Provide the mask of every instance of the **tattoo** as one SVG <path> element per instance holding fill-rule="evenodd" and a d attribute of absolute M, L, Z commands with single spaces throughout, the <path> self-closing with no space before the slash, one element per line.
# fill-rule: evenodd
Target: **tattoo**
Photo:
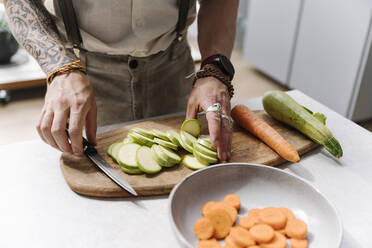
<path fill-rule="evenodd" d="M 41 0 L 7 0 L 6 9 L 9 20 L 9 26 L 14 36 L 21 45 L 36 59 L 43 70 L 48 75 L 54 70 L 77 59 L 74 53 L 64 47 L 62 39 L 59 34 L 57 27 L 51 15 L 44 6 Z"/>

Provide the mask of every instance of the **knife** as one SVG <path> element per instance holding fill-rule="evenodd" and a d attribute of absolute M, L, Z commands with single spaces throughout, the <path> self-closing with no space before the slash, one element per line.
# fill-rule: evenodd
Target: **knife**
<path fill-rule="evenodd" d="M 139 195 L 137 193 L 123 177 L 108 163 L 101 157 L 95 147 L 93 146 L 83 137 L 83 150 L 85 155 L 110 178 L 121 187 L 133 195 L 135 196 Z M 66 131 L 68 139 L 70 140 L 68 129 L 67 125 Z"/>

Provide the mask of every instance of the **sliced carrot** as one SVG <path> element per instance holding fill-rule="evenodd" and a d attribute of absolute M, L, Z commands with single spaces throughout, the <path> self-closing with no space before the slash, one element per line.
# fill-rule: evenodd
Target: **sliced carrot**
<path fill-rule="evenodd" d="M 233 221 L 234 224 L 237 218 L 238 213 L 236 209 L 229 204 L 225 202 L 217 202 L 210 208 L 214 209 L 219 208 L 225 209 L 228 212 L 230 216 Z"/>
<path fill-rule="evenodd" d="M 248 215 L 249 216 L 255 219 L 255 220 L 258 224 L 259 219 L 258 217 L 259 213 L 261 210 L 256 208 L 254 209 L 249 210 Z"/>
<path fill-rule="evenodd" d="M 238 210 L 240 209 L 241 201 L 239 196 L 235 194 L 229 194 L 225 196 L 224 201 L 229 204 L 231 205 Z"/>
<path fill-rule="evenodd" d="M 228 235 L 224 240 L 226 245 L 225 248 L 229 247 L 230 248 L 245 248 L 235 243 L 234 239 L 233 241 L 230 235 Z"/>
<path fill-rule="evenodd" d="M 239 219 L 239 225 L 247 229 L 248 230 L 252 227 L 257 223 L 256 220 L 256 218 L 251 216 L 245 216 Z"/>
<path fill-rule="evenodd" d="M 269 243 L 265 243 L 261 244 L 260 245 L 261 248 L 286 248 L 287 245 L 285 236 L 277 232 L 274 232 L 274 237 Z"/>
<path fill-rule="evenodd" d="M 285 227 L 284 229 L 276 230 L 276 231 L 285 236 L 286 236 L 286 234 Z"/>
<path fill-rule="evenodd" d="M 253 246 L 248 246 L 248 248 L 260 248 L 260 246 L 255 245 Z"/>
<path fill-rule="evenodd" d="M 215 229 L 214 228 L 213 223 L 208 218 L 204 217 L 197 220 L 194 225 L 194 230 L 195 234 L 199 239 L 204 240 L 210 239 L 214 234 Z"/>
<path fill-rule="evenodd" d="M 279 230 L 285 227 L 286 225 L 286 217 L 279 209 L 271 207 L 267 207 L 269 208 L 265 208 L 260 211 L 258 217 L 260 222 L 266 224 L 270 225 L 272 227 L 276 230 Z"/>
<path fill-rule="evenodd" d="M 202 210 L 203 217 L 204 216 L 206 216 L 206 213 L 211 210 L 213 206 L 216 202 L 212 201 L 211 201 L 207 202 L 207 203 L 203 205 Z"/>
<path fill-rule="evenodd" d="M 249 231 L 242 227 L 238 226 L 235 226 L 231 228 L 230 232 L 230 236 L 233 241 L 237 244 L 242 247 L 246 247 L 248 246 L 255 245 L 255 241 L 254 240 L 251 236 Z"/>
<path fill-rule="evenodd" d="M 304 221 L 297 219 L 291 219 L 293 220 L 289 220 L 285 228 L 286 233 L 289 237 L 297 239 L 303 239 L 306 237 L 307 233 L 307 225 Z"/>
<path fill-rule="evenodd" d="M 277 208 L 286 216 L 287 220 L 287 221 L 293 219 L 295 219 L 295 217 L 293 213 L 290 209 L 282 207 L 279 207 L 281 208 Z"/>
<path fill-rule="evenodd" d="M 254 225 L 249 231 L 249 232 L 254 240 L 259 243 L 267 243 L 271 241 L 274 237 L 274 229 L 270 226 L 266 224 L 256 224 L 258 225 Z"/>
<path fill-rule="evenodd" d="M 224 238 L 228 235 L 233 224 L 233 222 L 229 214 L 225 209 L 221 208 L 216 208 L 211 210 L 206 213 L 206 217 L 211 220 L 212 223 L 215 229 L 215 232 L 214 237 L 218 239 Z"/>
<path fill-rule="evenodd" d="M 300 158 L 295 148 L 291 145 L 274 129 L 263 120 L 256 116 L 247 106 L 240 104 L 234 107 L 231 112 L 232 117 L 238 124 L 251 133 L 260 139 L 264 142 L 275 151 L 282 157 L 287 160 L 293 162 L 299 162 Z"/>
<path fill-rule="evenodd" d="M 305 239 L 292 239 L 290 240 L 291 248 L 307 248 L 308 246 L 308 241 Z"/>
<path fill-rule="evenodd" d="M 208 240 L 202 240 L 198 242 L 197 248 L 222 248 L 218 241 L 215 239 L 210 239 Z"/>

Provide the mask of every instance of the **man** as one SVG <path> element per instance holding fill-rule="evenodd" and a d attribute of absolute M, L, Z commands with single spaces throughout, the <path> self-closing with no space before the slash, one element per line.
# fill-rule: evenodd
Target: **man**
<path fill-rule="evenodd" d="M 83 1 L 73 0 L 46 0 L 45 7 L 41 0 L 4 0 L 11 30 L 18 41 L 38 62 L 43 70 L 48 76 L 49 83 L 39 123 L 37 129 L 41 138 L 55 148 L 78 156 L 82 156 L 82 132 L 84 128 L 88 139 L 92 144 L 96 144 L 96 130 L 97 126 L 110 124 L 180 111 L 187 107 L 186 119 L 195 118 L 198 112 L 205 110 L 212 143 L 218 149 L 218 156 L 221 161 L 227 161 L 231 155 L 230 98 L 232 94 L 232 88 L 230 84 L 234 71 L 228 59 L 231 55 L 235 35 L 238 0 L 208 0 L 200 1 L 200 10 L 198 16 L 198 40 L 203 62 L 202 71 L 197 74 L 196 80 L 185 78 L 195 70 L 187 42 L 184 37 L 188 26 L 193 22 L 195 14 L 195 0 L 133 0 Z M 67 121 L 69 125 L 70 145 L 65 130 Z"/>

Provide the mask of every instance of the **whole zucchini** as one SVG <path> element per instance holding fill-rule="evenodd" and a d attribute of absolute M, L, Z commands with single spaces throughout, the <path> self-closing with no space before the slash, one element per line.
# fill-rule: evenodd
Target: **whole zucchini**
<path fill-rule="evenodd" d="M 266 112 L 272 117 L 293 127 L 301 132 L 317 143 L 323 145 L 334 157 L 340 158 L 343 154 L 342 148 L 337 140 L 333 136 L 331 132 L 318 117 L 313 115 L 312 112 L 300 105 L 286 93 L 281 91 L 270 91 L 265 94 L 263 98 L 263 105 Z"/>

